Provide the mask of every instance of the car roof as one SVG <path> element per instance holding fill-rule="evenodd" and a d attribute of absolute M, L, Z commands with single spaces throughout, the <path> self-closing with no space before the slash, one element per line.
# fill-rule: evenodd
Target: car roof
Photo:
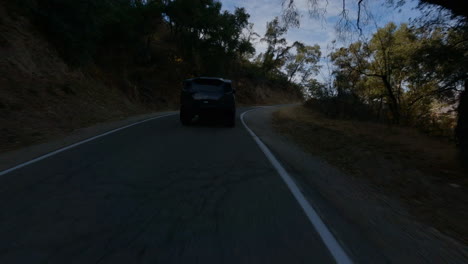
<path fill-rule="evenodd" d="M 216 77 L 195 77 L 197 78 L 193 78 L 185 80 L 186 82 L 190 82 L 196 80 L 217 80 L 222 81 L 226 83 L 232 83 L 232 81 L 230 80 L 225 79 Z"/>

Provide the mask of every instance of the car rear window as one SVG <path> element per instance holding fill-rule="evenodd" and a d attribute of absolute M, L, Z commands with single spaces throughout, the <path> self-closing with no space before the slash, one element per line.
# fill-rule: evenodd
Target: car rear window
<path fill-rule="evenodd" d="M 192 82 L 192 89 L 197 91 L 204 92 L 225 92 L 230 91 L 232 90 L 231 85 L 224 82 L 220 80 L 214 79 L 197 79 Z"/>

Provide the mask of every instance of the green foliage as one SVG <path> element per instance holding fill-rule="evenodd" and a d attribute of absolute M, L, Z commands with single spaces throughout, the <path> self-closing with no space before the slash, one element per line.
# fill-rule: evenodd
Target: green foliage
<path fill-rule="evenodd" d="M 398 26 L 391 23 L 379 29 L 368 42 L 359 42 L 353 43 L 347 47 L 335 50 L 330 57 L 335 66 L 335 85 L 339 93 L 355 94 L 367 104 L 373 106 L 379 112 L 385 109 L 389 109 L 392 115 L 392 121 L 413 124 L 425 119 L 431 119 L 431 110 L 432 104 L 444 98 L 453 100 L 457 91 L 464 80 L 468 68 L 466 64 L 466 47 L 464 50 L 454 46 L 451 39 L 463 39 L 460 32 L 456 34 L 452 32 L 444 34 L 439 30 L 428 32 L 422 29 L 411 29 L 405 24 Z"/>
<path fill-rule="evenodd" d="M 249 16 L 243 8 L 236 9 L 234 13 L 221 10 L 221 4 L 213 0 L 177 0 L 169 1 L 153 0 L 147 1 L 125 0 L 104 0 L 100 1 L 88 0 L 75 1 L 71 0 L 21 0 L 16 4 L 22 7 L 27 7 L 28 13 L 46 34 L 57 48 L 64 59 L 70 64 L 76 66 L 85 65 L 96 60 L 100 51 L 115 47 L 132 53 L 139 47 L 144 45 L 145 39 L 155 32 L 155 28 L 166 20 L 173 32 L 185 61 L 194 65 L 195 74 L 222 74 L 229 70 L 233 61 L 247 54 L 253 54 L 255 50 L 250 40 L 241 38 L 242 31 L 248 26 Z"/>
<path fill-rule="evenodd" d="M 304 86 L 305 92 L 309 97 L 314 98 L 323 99 L 333 97 L 333 91 L 330 89 L 328 89 L 327 85 L 318 81 L 315 79 L 310 79 Z"/>
<path fill-rule="evenodd" d="M 31 11 L 36 15 L 35 19 L 55 44 L 63 56 L 72 64 L 80 64 L 90 60 L 94 54 L 96 45 L 94 43 L 100 34 L 99 22 L 96 15 L 101 7 L 95 1 L 87 0 L 78 2 L 70 0 L 60 1 L 62 0 L 39 0 L 36 7 Z"/>
<path fill-rule="evenodd" d="M 131 46 L 142 36 L 150 32 L 153 25 L 154 18 L 161 17 L 162 7 L 160 1 L 151 1 L 145 2 L 129 0 L 104 0 L 100 1 L 88 0 L 82 0 L 78 1 L 70 0 L 21 0 L 16 4 L 26 9 L 26 12 L 32 19 L 45 33 L 56 47 L 64 59 L 70 64 L 76 66 L 84 65 L 94 60 L 97 52 L 102 45 L 117 42 L 121 45 Z"/>
<path fill-rule="evenodd" d="M 320 67 L 318 66 L 321 56 L 320 47 L 319 45 L 309 46 L 304 45 L 301 43 L 296 44 L 296 53 L 288 56 L 285 67 L 286 72 L 288 76 L 288 80 L 291 81 L 297 78 L 300 84 L 306 84 L 310 79 L 313 75 L 318 73 Z"/>
<path fill-rule="evenodd" d="M 463 106 L 467 100 L 468 78 L 468 10 L 464 1 L 450 0 L 419 0 L 418 9 L 424 14 L 415 20 L 421 27 L 410 29 L 405 25 L 398 27 L 391 23 L 377 31 L 369 42 L 355 43 L 346 48 L 335 51 L 331 56 L 336 68 L 334 73 L 336 89 L 339 95 L 344 93 L 357 95 L 369 105 L 376 104 L 391 110 L 393 121 L 398 122 L 402 121 L 414 124 L 430 118 L 432 104 L 448 101 L 452 104 L 458 100 Z M 458 108 L 457 141 L 466 143 L 460 143 L 460 148 L 463 153 L 464 164 L 466 164 L 468 149 L 466 129 L 468 120 L 464 106 Z M 300 17 L 295 4 L 299 1 L 291 0 L 284 7 L 283 16 L 297 26 Z M 357 7 L 357 18 L 354 24 L 358 30 L 362 33 L 360 22 L 373 16 L 365 11 L 366 1 L 356 1 Z M 342 31 L 348 30 L 350 25 L 346 8 L 349 1 L 343 1 L 342 18 L 337 26 Z M 325 1 L 308 0 L 309 6 L 309 12 L 313 15 L 320 16 L 324 11 L 319 4 Z M 384 0 L 389 5 L 399 9 L 406 1 Z"/>
<path fill-rule="evenodd" d="M 294 47 L 297 44 L 295 43 L 289 47 L 288 44 L 284 36 L 287 32 L 287 27 L 281 24 L 277 16 L 275 19 L 267 23 L 265 35 L 261 40 L 267 44 L 267 49 L 265 53 L 261 54 L 261 58 L 258 59 L 262 61 L 262 66 L 265 73 L 270 73 L 274 74 L 279 72 L 281 68 L 285 63 L 290 49 Z"/>
<path fill-rule="evenodd" d="M 209 0 L 176 0 L 168 2 L 165 12 L 173 33 L 178 40 L 179 46 L 185 57 L 195 65 L 195 75 L 218 75 L 230 70 L 234 61 L 246 53 L 253 53 L 255 50 L 250 42 L 241 38 L 242 31 L 248 26 L 248 22 L 249 16 L 243 8 L 237 8 L 233 14 L 227 11 L 221 12 L 221 6 L 220 2 Z"/>
<path fill-rule="evenodd" d="M 269 29 L 264 39 L 269 44 L 269 49 L 261 63 L 249 61 L 256 52 L 252 42 L 259 36 L 253 30 L 253 24 L 249 23 L 249 15 L 244 8 L 238 8 L 233 12 L 223 11 L 220 2 L 215 0 L 84 0 L 20 0 L 14 4 L 26 10 L 26 15 L 42 30 L 69 65 L 82 68 L 95 64 L 100 68 L 113 72 L 107 76 L 133 99 L 148 102 L 154 99 L 157 85 L 150 85 L 151 73 L 164 72 L 165 83 L 192 76 L 217 76 L 236 79 L 247 76 L 260 85 L 275 81 L 277 86 L 300 92 L 299 86 L 291 82 L 292 77 L 288 79 L 284 67 L 287 61 L 290 68 L 295 64 L 295 72 L 291 74 L 306 81 L 316 69 L 320 52 L 317 46 L 306 46 L 298 43 L 288 46 L 283 36 L 287 30 L 277 19 L 269 23 Z M 296 48 L 296 54 L 291 54 L 292 48 Z"/>

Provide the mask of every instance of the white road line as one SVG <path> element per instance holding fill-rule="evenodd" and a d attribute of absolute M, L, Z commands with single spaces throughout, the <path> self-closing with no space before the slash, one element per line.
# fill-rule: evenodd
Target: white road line
<path fill-rule="evenodd" d="M 268 148 L 259 138 L 247 125 L 244 120 L 244 115 L 249 112 L 253 111 L 258 109 L 252 109 L 241 114 L 240 118 L 242 123 L 251 136 L 252 136 L 259 147 L 263 152 L 284 181 L 300 205 L 310 221 L 320 236 L 322 240 L 338 264 L 349 264 L 353 263 L 351 259 L 344 250 L 310 204 L 300 190 L 296 183 Z"/>
<path fill-rule="evenodd" d="M 112 130 L 96 136 L 87 139 L 59 149 L 44 155 L 31 160 L 8 169 L 0 172 L 0 176 L 6 175 L 6 174 L 16 170 L 37 162 L 57 154 L 62 152 L 73 148 L 83 144 L 94 140 L 108 135 L 119 131 L 136 125 L 157 119 L 169 116 L 175 115 L 175 113 L 173 114 L 167 114 L 147 119 L 122 127 Z"/>

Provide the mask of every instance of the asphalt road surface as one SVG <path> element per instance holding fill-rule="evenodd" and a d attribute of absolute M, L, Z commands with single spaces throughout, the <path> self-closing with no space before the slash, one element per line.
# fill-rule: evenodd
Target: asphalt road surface
<path fill-rule="evenodd" d="M 10 172 L 0 177 L 0 263 L 334 263 L 334 259 L 300 206 L 273 166 L 238 119 L 236 128 L 230 128 L 211 122 L 202 122 L 185 128 L 181 125 L 176 115 L 156 119 L 118 131 Z M 238 109 L 238 115 L 248 109 Z"/>

